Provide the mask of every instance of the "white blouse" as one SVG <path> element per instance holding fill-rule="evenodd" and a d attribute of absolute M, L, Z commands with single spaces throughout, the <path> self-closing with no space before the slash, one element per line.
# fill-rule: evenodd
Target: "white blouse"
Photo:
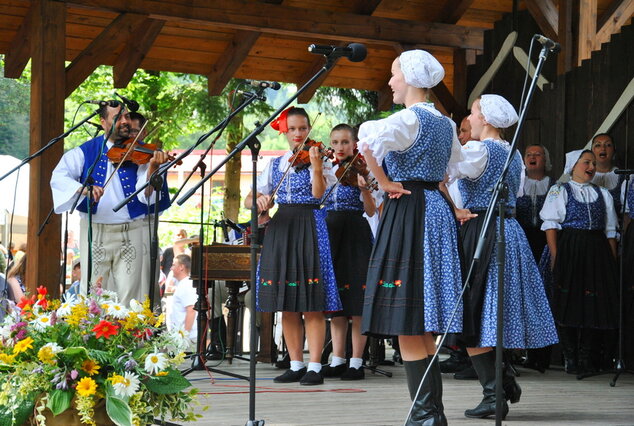
<path fill-rule="evenodd" d="M 70 210 L 77 196 L 77 192 L 82 186 L 80 180 L 84 164 L 84 152 L 77 146 L 65 153 L 51 174 L 51 186 L 55 213 L 59 214 Z M 91 216 L 94 223 L 109 224 L 117 224 L 126 223 L 132 220 L 125 206 L 114 213 L 113 208 L 126 198 L 124 194 L 123 189 L 118 173 L 116 173 L 106 188 L 99 202 L 97 212 Z M 149 163 L 138 167 L 136 183 L 136 189 L 146 182 Z M 145 197 L 145 191 L 138 193 L 138 198 L 143 204 L 154 203 L 155 197 L 154 192 L 149 200 Z M 108 160 L 107 171 L 107 176 L 113 175 L 114 165 Z M 109 150 L 114 144 L 109 140 L 106 145 Z M 86 213 L 80 212 L 80 217 L 87 217 Z M 79 202 L 83 202 L 85 197 L 81 196 Z"/>
<path fill-rule="evenodd" d="M 371 151 L 378 164 L 382 164 L 383 160 L 388 152 L 395 151 L 403 152 L 413 145 L 418 134 L 420 125 L 419 120 L 415 112 L 410 107 L 402 110 L 384 119 L 365 122 L 360 126 L 358 148 L 363 154 L 367 148 Z M 461 161 L 461 148 L 456 131 L 456 125 L 450 118 L 446 119 L 451 123 L 453 130 L 453 138 L 451 152 L 450 163 Z M 422 108 L 437 116 L 442 116 L 441 112 L 434 108 L 432 104 L 420 102 L 414 105 Z"/>
<path fill-rule="evenodd" d="M 539 215 L 543 221 L 541 229 L 544 231 L 550 229 L 560 230 L 563 222 L 566 216 L 566 207 L 568 200 L 568 194 L 562 185 L 554 185 L 549 191 L 542 209 Z M 606 209 L 605 232 L 607 238 L 616 238 L 617 234 L 617 219 L 612 198 L 608 191 L 604 188 L 599 187 L 600 192 L 604 199 Z M 596 201 L 598 196 L 593 186 L 588 183 L 581 184 L 571 180 L 569 183 L 574 197 L 578 201 L 584 203 L 590 203 Z"/>
<path fill-rule="evenodd" d="M 525 195 L 530 197 L 535 202 L 535 197 L 545 195 L 548 191 L 550 187 L 550 180 L 548 176 L 546 176 L 540 180 L 536 180 L 525 176 L 524 185 L 520 189 L 518 193 L 518 198 Z"/>
<path fill-rule="evenodd" d="M 275 158 L 272 158 L 263 171 L 257 178 L 257 192 L 264 195 L 270 195 L 275 188 L 272 181 L 273 178 L 272 169 Z M 335 184 L 337 180 L 333 168 L 333 164 L 329 161 L 323 161 L 323 175 L 325 178 L 327 188 Z M 283 175 L 289 166 L 289 160 L 294 153 L 291 151 L 287 151 L 282 157 L 279 162 L 278 169 Z M 312 183 L 314 176 L 314 171 L 312 165 L 309 165 L 308 169 L 310 173 L 310 178 Z M 288 175 L 296 173 L 295 168 L 291 167 Z M 283 184 L 290 186 L 290 180 L 285 178 Z"/>
<path fill-rule="evenodd" d="M 598 186 L 605 188 L 609 190 L 613 190 L 617 186 L 619 182 L 619 176 L 613 172 L 618 168 L 614 167 L 608 172 L 596 172 L 591 182 Z"/>

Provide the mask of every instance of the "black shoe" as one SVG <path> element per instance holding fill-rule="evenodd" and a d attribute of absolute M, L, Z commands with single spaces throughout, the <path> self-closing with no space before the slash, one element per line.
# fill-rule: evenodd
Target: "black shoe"
<path fill-rule="evenodd" d="M 287 352 L 287 354 L 283 357 L 283 359 L 278 361 L 275 363 L 275 367 L 279 369 L 289 369 L 290 367 L 290 357 Z"/>
<path fill-rule="evenodd" d="M 341 376 L 341 380 L 349 381 L 356 380 L 361 380 L 365 378 L 364 370 L 363 367 L 359 367 L 361 368 L 347 368 L 347 369 Z"/>
<path fill-rule="evenodd" d="M 320 372 L 323 377 L 338 377 L 342 375 L 346 370 L 346 364 L 342 364 L 334 367 L 332 367 L 329 365 L 323 366 Z"/>
<path fill-rule="evenodd" d="M 440 371 L 443 373 L 456 373 L 461 371 L 467 368 L 471 365 L 468 355 L 462 353 L 458 351 L 451 351 L 449 358 L 439 363 L 440 367 Z"/>
<path fill-rule="evenodd" d="M 470 366 L 460 371 L 455 373 L 453 377 L 458 380 L 477 380 L 478 376 L 473 366 Z"/>
<path fill-rule="evenodd" d="M 315 385 L 319 385 L 324 383 L 323 377 L 321 374 L 311 370 L 307 371 L 300 381 L 300 385 L 305 385 L 310 386 Z"/>
<path fill-rule="evenodd" d="M 291 383 L 300 381 L 305 374 L 306 376 L 306 371 L 307 371 L 306 367 L 296 371 L 289 369 L 281 375 L 274 378 L 274 383 Z"/>

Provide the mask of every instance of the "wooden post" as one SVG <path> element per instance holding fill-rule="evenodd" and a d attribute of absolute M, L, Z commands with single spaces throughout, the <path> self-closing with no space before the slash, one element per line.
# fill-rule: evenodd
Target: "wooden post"
<path fill-rule="evenodd" d="M 35 8 L 33 15 L 33 28 L 31 50 L 32 63 L 31 70 L 30 152 L 34 152 L 43 147 L 50 139 L 64 132 L 65 68 L 65 27 L 66 7 L 64 3 L 48 0 L 34 0 L 31 7 Z M 28 229 L 28 263 L 26 279 L 27 289 L 32 295 L 39 285 L 46 287 L 51 297 L 59 297 L 61 222 L 60 216 L 52 215 L 42 234 L 37 236 L 38 230 L 52 208 L 52 195 L 50 187 L 50 179 L 52 171 L 63 153 L 63 141 L 60 141 L 41 156 L 31 162 L 30 173 L 30 187 Z"/>
<path fill-rule="evenodd" d="M 561 51 L 557 56 L 557 74 L 560 75 L 564 74 L 572 68 L 573 58 L 575 56 L 576 47 L 574 43 L 574 38 L 572 32 L 572 28 L 573 0 L 559 0 L 558 37 L 561 47 Z"/>
<path fill-rule="evenodd" d="M 579 14 L 578 37 L 578 57 L 577 66 L 579 66 L 584 59 L 589 59 L 595 43 L 597 19 L 597 0 L 579 0 Z"/>

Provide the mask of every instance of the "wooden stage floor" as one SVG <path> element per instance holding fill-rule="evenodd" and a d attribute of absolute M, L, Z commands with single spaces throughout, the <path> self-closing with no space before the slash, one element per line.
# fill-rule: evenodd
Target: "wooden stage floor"
<path fill-rule="evenodd" d="M 271 365 L 257 363 L 256 420 L 264 420 L 267 425 L 401 425 L 409 408 L 404 369 L 401 365 L 382 367 L 393 374 L 392 378 L 366 372 L 366 380 L 347 382 L 336 379 L 327 379 L 324 385 L 311 387 L 294 384 L 275 384 L 273 378 L 282 372 Z M 520 403 L 511 405 L 505 424 L 528 425 L 580 425 L 585 424 L 608 425 L 634 425 L 634 376 L 625 374 L 620 377 L 615 388 L 608 386 L 612 376 L 604 375 L 578 381 L 574 376 L 564 374 L 560 369 L 549 370 L 544 374 L 520 368 L 521 375 L 518 379 L 523 391 Z M 204 417 L 196 425 L 245 425 L 249 416 L 248 382 L 212 372 L 213 382 L 207 372 L 197 371 L 187 376 L 201 392 L 199 400 L 202 406 L 208 406 L 206 411 L 199 410 Z M 477 381 L 457 381 L 449 374 L 443 374 L 445 412 L 450 425 L 493 425 L 495 421 L 467 419 L 463 414 L 465 409 L 475 407 L 481 398 L 481 388 Z M 236 360 L 232 365 L 225 363 L 215 367 L 233 373 L 248 375 L 249 367 L 248 362 Z"/>

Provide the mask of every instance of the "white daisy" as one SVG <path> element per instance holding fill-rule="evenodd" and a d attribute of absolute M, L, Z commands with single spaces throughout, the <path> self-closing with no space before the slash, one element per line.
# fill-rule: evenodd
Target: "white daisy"
<path fill-rule="evenodd" d="M 131 397 L 137 392 L 139 388 L 140 382 L 137 375 L 133 373 L 129 372 L 125 372 L 124 376 L 116 376 L 112 381 L 114 390 L 116 395 L 122 397 Z"/>
<path fill-rule="evenodd" d="M 38 315 L 35 319 L 31 321 L 31 324 L 39 331 L 43 331 L 48 327 L 51 325 L 51 315 L 49 314 L 41 314 L 43 315 Z"/>
<path fill-rule="evenodd" d="M 41 348 L 47 347 L 51 347 L 52 352 L 55 354 L 56 354 L 62 351 L 63 349 L 61 346 L 54 342 L 50 342 L 46 344 Z"/>
<path fill-rule="evenodd" d="M 135 299 L 131 299 L 129 303 L 130 309 L 133 312 L 137 313 L 141 313 L 143 310 L 143 305 Z"/>
<path fill-rule="evenodd" d="M 108 305 L 107 310 L 107 314 L 112 316 L 115 318 L 119 319 L 123 319 L 127 317 L 129 312 L 127 308 L 125 308 L 123 304 L 117 303 L 112 303 Z"/>
<path fill-rule="evenodd" d="M 168 363 L 168 359 L 165 354 L 161 353 L 151 353 L 146 356 L 145 362 L 145 371 L 151 374 L 155 374 L 162 370 L 166 367 Z"/>
<path fill-rule="evenodd" d="M 169 350 L 176 352 L 184 351 L 190 348 L 191 342 L 189 336 L 189 332 L 182 327 L 174 328 L 168 333 L 167 338 Z"/>
<path fill-rule="evenodd" d="M 66 317 L 71 314 L 72 309 L 78 302 L 77 298 L 73 296 L 73 297 L 68 298 L 67 301 L 63 302 L 57 310 L 56 312 L 58 317 L 62 318 Z"/>

